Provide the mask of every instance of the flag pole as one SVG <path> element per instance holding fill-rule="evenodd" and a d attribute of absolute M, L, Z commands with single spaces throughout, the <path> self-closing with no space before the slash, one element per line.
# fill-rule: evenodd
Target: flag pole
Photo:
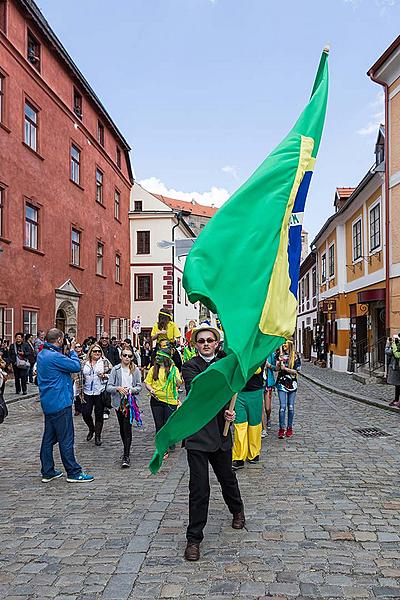
<path fill-rule="evenodd" d="M 228 410 L 231 412 L 234 410 L 237 397 L 238 394 L 236 393 L 231 399 Z M 223 432 L 223 436 L 226 437 L 227 437 L 231 421 L 226 420 Z"/>

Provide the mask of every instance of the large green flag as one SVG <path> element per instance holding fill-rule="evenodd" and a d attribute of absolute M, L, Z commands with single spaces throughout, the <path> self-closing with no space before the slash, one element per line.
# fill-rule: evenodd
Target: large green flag
<path fill-rule="evenodd" d="M 149 466 L 155 474 L 162 464 L 163 455 L 171 445 L 195 433 L 210 421 L 230 400 L 233 394 L 241 390 L 260 364 L 294 332 L 296 319 L 297 293 L 301 248 L 301 232 L 305 202 L 322 133 L 326 110 L 328 89 L 328 49 L 324 49 L 309 101 L 292 130 L 245 183 L 241 186 L 208 223 L 194 244 L 186 260 L 183 279 L 183 284 L 192 303 L 200 301 L 219 317 L 224 331 L 224 349 L 227 356 L 213 364 L 193 380 L 190 391 L 185 401 L 156 435 L 156 450 Z"/>

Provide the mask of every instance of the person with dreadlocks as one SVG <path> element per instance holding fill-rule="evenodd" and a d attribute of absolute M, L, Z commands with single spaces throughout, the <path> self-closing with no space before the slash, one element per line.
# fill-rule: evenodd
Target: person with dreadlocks
<path fill-rule="evenodd" d="M 179 371 L 171 357 L 169 348 L 165 346 L 156 352 L 155 360 L 146 377 L 145 381 L 145 385 L 151 396 L 150 405 L 155 425 L 156 433 L 163 427 L 172 413 L 177 409 L 180 404 L 178 396 L 178 387 L 182 382 Z M 168 458 L 168 452 L 164 457 Z M 171 446 L 170 451 L 175 449 Z"/>
<path fill-rule="evenodd" d="M 163 341 L 167 341 L 174 350 L 171 354 L 174 361 L 179 370 L 181 370 L 182 362 L 180 355 L 176 348 L 176 346 L 180 344 L 181 333 L 177 325 L 173 320 L 171 310 L 164 307 L 160 309 L 158 316 L 158 320 L 154 325 L 151 332 L 151 338 L 154 343 L 155 341 L 155 351 L 153 354 L 153 359 L 156 353 Z"/>
<path fill-rule="evenodd" d="M 130 450 L 132 439 L 132 424 L 134 420 L 141 425 L 140 413 L 138 408 L 137 397 L 141 390 L 141 376 L 139 368 L 135 365 L 133 353 L 126 345 L 121 354 L 121 363 L 112 368 L 107 384 L 107 390 L 111 395 L 111 402 L 116 412 L 120 430 L 120 434 L 123 444 L 124 451 L 121 468 L 130 468 Z"/>
<path fill-rule="evenodd" d="M 297 391 L 297 374 L 301 367 L 300 358 L 295 353 L 292 340 L 287 340 L 285 344 L 282 346 L 279 358 L 279 369 L 276 384 L 280 404 L 279 415 L 279 429 L 278 436 L 280 440 L 285 437 L 290 438 L 293 434 L 294 405 Z M 285 430 L 286 407 L 288 412 L 287 429 Z"/>

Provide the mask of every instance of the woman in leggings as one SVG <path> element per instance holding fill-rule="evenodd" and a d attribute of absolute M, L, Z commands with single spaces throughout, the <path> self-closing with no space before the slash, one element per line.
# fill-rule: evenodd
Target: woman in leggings
<path fill-rule="evenodd" d="M 140 371 L 133 361 L 134 357 L 132 350 L 126 345 L 122 351 L 121 356 L 121 364 L 116 365 L 112 368 L 107 385 L 107 390 L 111 395 L 111 401 L 116 413 L 119 424 L 121 439 L 123 443 L 123 455 L 121 468 L 130 468 L 130 450 L 132 439 L 132 422 L 134 418 L 132 410 L 132 401 L 137 403 L 136 396 L 141 392 L 141 376 Z"/>
<path fill-rule="evenodd" d="M 95 444 L 101 447 L 101 434 L 103 426 L 103 417 L 104 407 L 102 395 L 107 381 L 110 364 L 103 354 L 101 347 L 96 343 L 91 346 L 88 353 L 82 369 L 83 381 L 83 398 L 81 407 L 82 415 L 84 421 L 88 427 L 87 441 L 90 441 L 95 434 Z M 93 409 L 94 407 L 95 421 L 93 424 Z"/>

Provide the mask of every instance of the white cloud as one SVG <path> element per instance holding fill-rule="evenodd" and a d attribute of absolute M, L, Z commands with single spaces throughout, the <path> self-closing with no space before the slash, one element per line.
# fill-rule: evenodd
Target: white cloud
<path fill-rule="evenodd" d="M 230 174 L 236 181 L 239 179 L 237 169 L 237 167 L 233 165 L 227 165 L 223 167 L 222 168 L 222 172 Z"/>
<path fill-rule="evenodd" d="M 375 101 L 370 103 L 369 108 L 374 110 L 375 112 L 371 115 L 368 124 L 356 131 L 360 136 L 367 136 L 373 134 L 377 135 L 378 129 L 380 124 L 384 122 L 384 95 L 382 91 L 380 91 L 377 96 Z"/>
<path fill-rule="evenodd" d="M 161 180 L 156 177 L 151 177 L 140 181 L 139 182 L 140 185 L 150 192 L 163 195 L 172 198 L 191 202 L 190 201 L 194 199 L 197 203 L 209 206 L 214 205 L 218 207 L 222 206 L 231 195 L 225 188 L 221 188 L 214 186 L 211 187 L 210 191 L 202 192 L 189 192 L 179 191 L 172 188 L 168 188 Z"/>

